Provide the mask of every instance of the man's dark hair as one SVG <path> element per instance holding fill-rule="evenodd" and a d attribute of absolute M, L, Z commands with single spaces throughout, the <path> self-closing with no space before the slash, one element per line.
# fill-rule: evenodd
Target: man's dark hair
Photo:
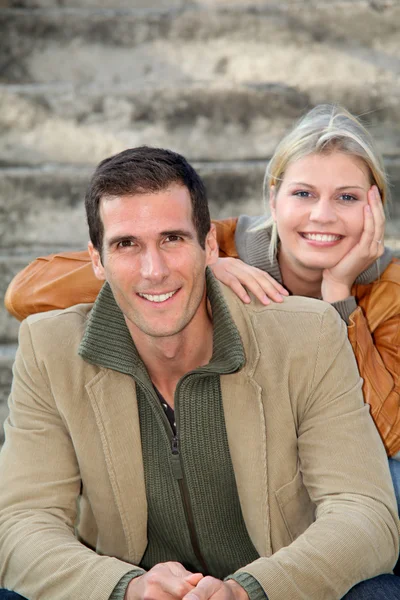
<path fill-rule="evenodd" d="M 148 193 L 157 193 L 166 189 L 172 184 L 181 184 L 187 188 L 191 197 L 192 217 L 200 245 L 204 248 L 206 236 L 210 229 L 211 224 L 206 189 L 199 175 L 183 156 L 169 150 L 142 146 L 136 148 L 128 149 L 104 160 L 98 165 L 89 184 L 86 194 L 85 203 L 90 239 L 93 245 L 102 256 L 104 228 L 100 213 L 100 202 L 101 198 Z"/>

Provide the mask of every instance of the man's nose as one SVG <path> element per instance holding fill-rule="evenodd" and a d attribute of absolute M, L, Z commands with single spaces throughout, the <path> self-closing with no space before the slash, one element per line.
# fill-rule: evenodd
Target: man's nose
<path fill-rule="evenodd" d="M 142 253 L 141 264 L 141 273 L 142 277 L 155 281 L 161 281 L 169 274 L 169 270 L 163 252 L 160 248 L 148 248 Z"/>
<path fill-rule="evenodd" d="M 336 221 L 337 217 L 335 207 L 332 202 L 330 198 L 320 197 L 313 205 L 310 214 L 310 221 L 324 223 L 332 223 Z"/>

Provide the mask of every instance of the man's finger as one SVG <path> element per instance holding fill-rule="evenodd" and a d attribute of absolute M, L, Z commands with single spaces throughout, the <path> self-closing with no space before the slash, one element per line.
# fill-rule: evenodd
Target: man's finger
<path fill-rule="evenodd" d="M 201 573 L 191 573 L 189 576 L 185 577 L 185 581 L 189 583 L 193 586 L 197 586 L 201 579 L 203 579 L 204 575 Z"/>
<path fill-rule="evenodd" d="M 182 600 L 207 600 L 212 597 L 215 593 L 223 587 L 223 582 L 213 577 L 207 576 L 202 579 L 194 589 L 184 596 Z"/>

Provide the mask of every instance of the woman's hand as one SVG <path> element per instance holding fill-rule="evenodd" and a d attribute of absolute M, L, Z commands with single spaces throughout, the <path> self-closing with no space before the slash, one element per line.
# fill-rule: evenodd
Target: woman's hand
<path fill-rule="evenodd" d="M 364 228 L 359 242 L 332 268 L 324 270 L 321 290 L 323 300 L 331 303 L 348 298 L 351 294 L 351 288 L 357 276 L 379 258 L 384 252 L 384 236 L 385 216 L 383 207 L 379 192 L 375 185 L 368 190 L 368 203 L 364 208 Z"/>
<path fill-rule="evenodd" d="M 283 302 L 283 296 L 289 296 L 288 291 L 268 274 L 260 269 L 248 265 L 239 259 L 231 258 L 219 258 L 216 263 L 210 266 L 215 276 L 223 283 L 232 289 L 241 300 L 245 303 L 252 302 L 247 292 L 248 290 L 261 301 L 264 305 L 268 305 L 271 300 L 275 302 Z"/>

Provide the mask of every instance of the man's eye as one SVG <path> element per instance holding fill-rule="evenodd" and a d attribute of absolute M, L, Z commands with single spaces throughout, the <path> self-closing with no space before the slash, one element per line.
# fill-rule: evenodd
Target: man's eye
<path fill-rule="evenodd" d="M 129 247 L 133 246 L 133 244 L 132 240 L 123 240 L 118 243 L 118 247 Z"/>
<path fill-rule="evenodd" d="M 181 241 L 182 239 L 180 236 L 176 235 L 170 235 L 165 238 L 166 243 L 167 242 L 174 242 Z"/>

